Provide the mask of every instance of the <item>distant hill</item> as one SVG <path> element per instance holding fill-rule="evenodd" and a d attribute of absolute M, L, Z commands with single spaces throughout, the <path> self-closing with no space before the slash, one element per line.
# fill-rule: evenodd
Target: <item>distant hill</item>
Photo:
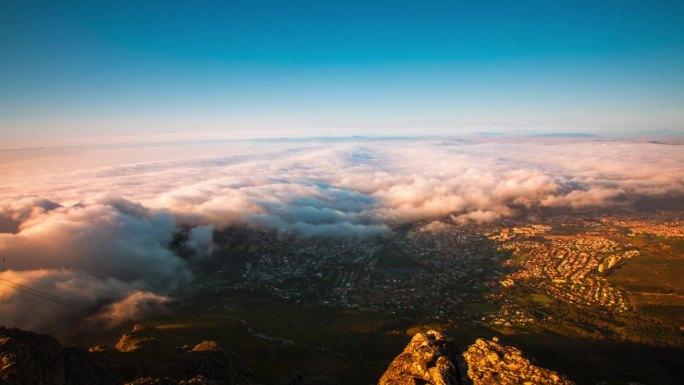
<path fill-rule="evenodd" d="M 538 137 L 559 138 L 601 138 L 601 135 L 585 133 L 544 133 L 542 134 L 534 134 L 529 136 L 534 137 Z"/>

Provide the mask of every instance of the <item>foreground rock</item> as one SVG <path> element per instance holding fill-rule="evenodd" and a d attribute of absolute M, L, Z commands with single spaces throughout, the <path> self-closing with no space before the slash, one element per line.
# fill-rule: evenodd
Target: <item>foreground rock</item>
<path fill-rule="evenodd" d="M 394 359 L 380 380 L 378 385 L 457 385 L 459 376 L 458 367 L 456 363 L 456 356 L 449 340 L 437 331 L 432 330 L 425 333 L 416 334 L 401 354 Z"/>
<path fill-rule="evenodd" d="M 64 357 L 61 345 L 53 336 L 41 335 L 16 329 L 8 329 L 0 326 L 0 383 L 9 385 L 58 384 L 64 383 Z"/>
<path fill-rule="evenodd" d="M 512 385 L 516 384 L 527 385 L 573 385 L 573 382 L 563 377 L 554 371 L 534 365 L 526 358 L 522 354 L 520 350 L 513 347 L 504 346 L 498 343 L 498 338 L 491 341 L 479 339 L 462 354 L 467 366 L 467 375 L 474 385 Z"/>
<path fill-rule="evenodd" d="M 77 347 L 64 347 L 53 337 L 20 330 L 0 327 L 0 383 L 10 385 L 120 385 L 124 384 L 139 385 L 235 385 L 252 383 L 244 371 L 239 369 L 233 359 L 214 341 L 205 341 L 193 347 L 170 348 L 170 341 L 164 333 L 151 326 L 137 325 L 134 330 L 124 335 L 117 345 L 117 349 L 108 349 L 100 346 L 87 351 Z"/>
<path fill-rule="evenodd" d="M 573 385 L 573 382 L 553 371 L 534 365 L 518 349 L 499 344 L 497 338 L 491 341 L 479 339 L 464 352 L 460 358 L 455 353 L 456 349 L 447 337 L 436 331 L 416 334 L 401 354 L 395 358 L 379 381 L 379 385 L 456 385 L 460 384 L 485 385 Z M 468 371 L 459 375 L 459 367 Z"/>
<path fill-rule="evenodd" d="M 236 365 L 235 360 L 214 341 L 204 341 L 194 346 L 176 347 L 173 337 L 151 326 L 139 325 L 123 336 L 115 349 L 102 346 L 94 347 L 87 351 L 78 347 L 64 347 L 53 337 L 0 326 L 0 383 L 10 385 L 250 385 L 255 385 L 248 373 Z M 479 339 L 460 355 L 449 339 L 437 331 L 428 331 L 414 336 L 401 354 L 394 359 L 380 380 L 379 385 L 511 385 L 572 385 L 573 383 L 554 371 L 534 365 L 517 349 L 499 344 L 497 339 L 490 341 Z M 333 385 L 327 380 L 314 378 L 306 379 L 297 373 L 279 384 L 284 385 Z M 459 367 L 467 369 L 467 373 L 460 373 Z"/>

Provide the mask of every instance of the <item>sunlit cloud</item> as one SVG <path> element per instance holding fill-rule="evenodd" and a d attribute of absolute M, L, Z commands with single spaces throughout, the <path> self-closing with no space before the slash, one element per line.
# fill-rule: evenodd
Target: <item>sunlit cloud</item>
<path fill-rule="evenodd" d="M 193 267 L 214 250 L 213 231 L 235 224 L 305 237 L 365 238 L 390 234 L 394 225 L 413 220 L 426 220 L 425 231 L 446 231 L 452 224 L 469 221 L 484 222 L 525 215 L 539 209 L 573 209 L 622 207 L 643 198 L 684 196 L 684 153 L 680 145 L 592 140 L 587 141 L 523 140 L 504 142 L 492 140 L 358 140 L 283 141 L 251 146 L 226 144 L 224 151 L 213 146 L 206 156 L 165 156 L 130 164 L 125 156 L 102 167 L 87 167 L 87 160 L 93 150 L 84 155 L 82 164 L 59 171 L 28 173 L 0 191 L 0 255 L 6 259 L 0 278 L 66 298 L 77 306 L 50 303 L 39 310 L 41 317 L 33 317 L 35 297 L 8 283 L 0 288 L 0 311 L 9 325 L 53 331 L 61 322 L 78 318 L 111 324 L 158 309 L 194 281 Z M 182 257 L 170 246 L 181 225 L 187 230 L 183 247 L 194 255 Z M 50 155 L 36 155 L 34 164 L 22 158 L 23 166 L 55 161 Z M 197 143 L 194 151 L 201 155 L 208 144 Z"/>

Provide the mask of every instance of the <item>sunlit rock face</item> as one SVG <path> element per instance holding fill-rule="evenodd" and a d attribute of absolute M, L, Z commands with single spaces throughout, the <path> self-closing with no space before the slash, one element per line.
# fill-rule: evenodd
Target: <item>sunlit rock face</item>
<path fill-rule="evenodd" d="M 477 339 L 460 357 L 455 353 L 456 349 L 448 338 L 439 332 L 432 330 L 425 333 L 416 334 L 401 354 L 395 358 L 379 381 L 379 385 L 457 385 L 461 384 L 484 385 L 573 385 L 574 383 L 556 372 L 532 364 L 529 359 L 525 358 L 519 349 L 499 344 L 497 338 L 491 341 Z M 467 373 L 459 373 L 459 366 L 466 368 Z"/>
<path fill-rule="evenodd" d="M 437 385 L 458 385 L 458 369 L 451 343 L 446 337 L 437 331 L 432 330 L 425 333 L 419 333 L 414 336 L 411 341 L 401 354 L 394 359 L 380 380 L 378 385 L 422 385 L 426 384 Z"/>
<path fill-rule="evenodd" d="M 121 352 L 139 352 L 150 351 L 154 352 L 165 351 L 173 351 L 175 348 L 173 338 L 165 333 L 150 325 L 140 324 L 136 324 L 131 331 L 124 333 L 116 345 L 116 349 Z"/>
<path fill-rule="evenodd" d="M 515 384 L 536 385 L 570 385 L 574 383 L 555 372 L 532 364 L 522 353 L 519 349 L 499 344 L 495 337 L 492 341 L 481 339 L 476 340 L 463 354 L 467 367 L 467 375 L 474 385 L 511 385 Z"/>

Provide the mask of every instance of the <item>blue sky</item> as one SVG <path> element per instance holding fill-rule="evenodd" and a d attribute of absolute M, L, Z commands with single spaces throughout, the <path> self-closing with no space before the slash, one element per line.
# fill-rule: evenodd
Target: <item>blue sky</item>
<path fill-rule="evenodd" d="M 188 1 L 45 2 L 4 0 L 0 6 L 0 140 L 8 141 L 211 132 L 232 136 L 461 134 L 476 131 L 532 132 L 575 131 L 603 133 L 684 129 L 684 3 L 676 1 L 353 1 L 259 1 L 192 2 Z"/>

